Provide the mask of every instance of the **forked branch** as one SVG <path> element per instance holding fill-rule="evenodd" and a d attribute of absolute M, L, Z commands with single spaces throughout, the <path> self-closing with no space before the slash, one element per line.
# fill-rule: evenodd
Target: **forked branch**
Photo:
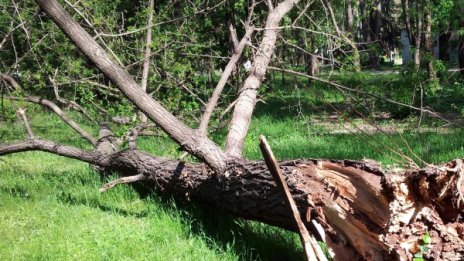
<path fill-rule="evenodd" d="M 90 142 L 93 146 L 96 146 L 97 142 L 97 140 L 90 134 L 82 128 L 74 121 L 67 116 L 61 109 L 61 108 L 51 101 L 36 96 L 16 97 L 12 96 L 8 96 L 7 99 L 13 100 L 24 101 L 34 103 L 45 106 L 46 107 L 50 109 L 55 113 L 67 124 L 78 133 L 85 139 Z"/>

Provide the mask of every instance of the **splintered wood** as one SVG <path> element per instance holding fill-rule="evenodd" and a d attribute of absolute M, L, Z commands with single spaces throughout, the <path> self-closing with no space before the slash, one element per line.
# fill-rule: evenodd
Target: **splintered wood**
<path fill-rule="evenodd" d="M 277 185 L 281 192 L 286 204 L 289 206 L 299 231 L 300 237 L 303 245 L 307 260 L 314 261 L 320 260 L 321 261 L 326 261 L 327 259 L 324 254 L 322 250 L 315 239 L 308 231 L 301 218 L 300 214 L 296 205 L 292 197 L 279 165 L 273 154 L 273 153 L 264 136 L 259 136 L 260 142 L 260 148 L 264 157 L 265 162 Z"/>

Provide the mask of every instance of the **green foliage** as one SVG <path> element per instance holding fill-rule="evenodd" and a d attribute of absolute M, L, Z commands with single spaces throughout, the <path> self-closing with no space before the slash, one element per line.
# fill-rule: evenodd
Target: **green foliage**
<path fill-rule="evenodd" d="M 429 233 L 427 231 L 426 234 L 424 234 L 419 245 L 419 251 L 416 253 L 414 255 L 413 261 L 422 261 L 424 260 L 424 256 L 431 248 L 432 239 Z"/>

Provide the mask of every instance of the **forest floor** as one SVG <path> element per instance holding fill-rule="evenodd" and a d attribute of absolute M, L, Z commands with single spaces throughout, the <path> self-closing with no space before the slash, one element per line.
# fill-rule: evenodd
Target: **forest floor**
<path fill-rule="evenodd" d="M 114 177 L 102 178 L 88 165 L 74 160 L 39 152 L 30 152 L 0 157 L 0 260 L 234 260 L 302 260 L 302 251 L 297 234 L 258 223 L 234 218 L 207 207 L 178 201 L 157 194 L 140 195 L 130 186 L 119 186 L 102 195 L 98 191 L 99 187 Z M 261 159 L 258 136 L 262 134 L 266 136 L 278 159 L 308 158 L 357 159 L 371 159 L 379 161 L 383 164 L 400 167 L 407 163 L 402 154 L 413 159 L 418 164 L 443 162 L 464 156 L 464 130 L 457 126 L 446 125 L 443 121 L 424 116 L 419 127 L 419 114 L 381 102 L 365 99 L 361 102 L 351 95 L 341 95 L 335 90 L 315 85 L 298 88 L 288 80 L 283 84 L 277 84 L 272 93 L 264 94 L 265 103 L 259 103 L 247 137 L 244 154 L 247 159 Z M 57 117 L 36 106 L 27 105 L 32 128 L 37 136 L 90 150 L 88 145 Z M 182 154 L 178 146 L 166 136 L 140 137 L 139 148 L 155 155 L 174 158 Z M 344 80 L 354 86 L 363 81 L 363 90 L 389 95 L 402 82 L 394 78 L 384 80 L 380 85 L 376 79 L 362 78 Z M 448 110 L 442 110 L 446 104 L 458 104 L 462 97 L 455 93 L 447 93 L 448 89 L 426 99 L 426 103 L 436 111 L 458 115 L 460 108 L 450 106 Z M 21 121 L 0 123 L 0 144 L 25 139 L 26 135 Z M 216 142 L 223 144 L 225 128 L 211 135 Z M 397 89 L 399 94 L 390 98 L 401 99 L 401 93 L 411 95 L 411 88 L 405 86 L 406 90 Z M 97 130 L 86 124 L 78 115 L 70 114 L 96 135 Z"/>

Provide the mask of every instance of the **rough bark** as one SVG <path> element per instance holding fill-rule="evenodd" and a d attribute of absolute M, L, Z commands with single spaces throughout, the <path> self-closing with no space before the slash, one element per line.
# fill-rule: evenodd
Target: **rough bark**
<path fill-rule="evenodd" d="M 272 10 L 268 15 L 265 27 L 264 34 L 248 77 L 245 81 L 243 86 L 240 91 L 239 97 L 235 106 L 227 138 L 226 151 L 230 156 L 234 157 L 241 158 L 246 136 L 251 119 L 252 114 L 257 101 L 257 92 L 259 87 L 265 76 L 267 68 L 271 60 L 277 39 L 278 33 L 278 27 L 282 19 L 298 2 L 298 0 L 285 0 Z"/>
<path fill-rule="evenodd" d="M 433 239 L 426 257 L 438 260 L 462 260 L 464 256 L 464 228 L 463 221 L 464 207 L 462 195 L 462 161 L 458 160 L 439 166 L 418 170 L 394 171 L 384 171 L 375 163 L 370 161 L 328 160 L 308 160 L 281 161 L 280 165 L 291 194 L 302 216 L 306 216 L 305 225 L 309 228 L 313 219 L 322 225 L 326 233 L 323 239 L 336 253 L 335 260 L 365 259 L 370 260 L 410 260 L 414 254 L 418 252 L 422 237 L 428 232 Z M 158 158 L 136 150 L 127 150 L 107 155 L 97 152 L 89 152 L 47 141 L 35 139 L 20 143 L 0 146 L 0 155 L 30 150 L 41 150 L 85 161 L 98 166 L 107 171 L 116 171 L 125 176 L 144 175 L 138 176 L 145 187 L 157 189 L 164 193 L 214 206 L 238 217 L 255 220 L 297 232 L 294 220 L 264 162 L 238 160 L 228 162 L 226 175 L 215 177 L 211 176 L 210 170 L 205 164 L 194 164 Z"/>
<path fill-rule="evenodd" d="M 122 67 L 110 59 L 109 55 L 96 42 L 55 0 L 35 0 L 38 4 L 52 19 L 55 23 L 74 43 L 82 52 L 85 56 L 95 64 L 106 77 L 111 80 L 126 97 L 139 109 L 167 133 L 188 152 L 205 162 L 219 173 L 225 168 L 226 156 L 216 144 L 196 131 L 186 126 L 168 111 L 158 102 L 148 95 Z"/>

